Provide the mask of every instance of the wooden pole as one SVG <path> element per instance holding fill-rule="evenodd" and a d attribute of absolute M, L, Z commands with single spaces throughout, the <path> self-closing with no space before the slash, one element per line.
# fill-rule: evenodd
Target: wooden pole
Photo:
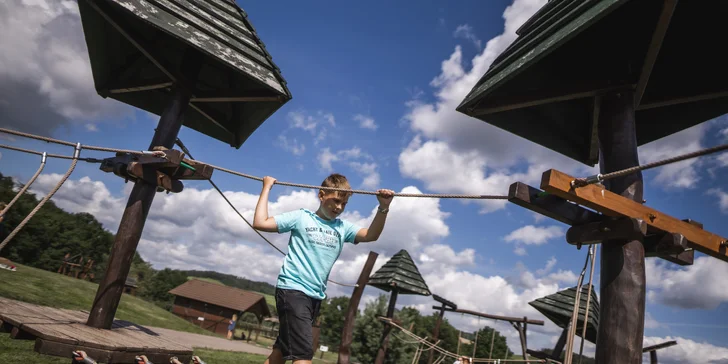
<path fill-rule="evenodd" d="M 656 350 L 652 350 L 654 351 L 650 351 L 650 364 L 658 364 L 657 354 Z"/>
<path fill-rule="evenodd" d="M 433 337 L 432 342 L 437 342 L 438 341 L 439 333 L 440 326 L 444 315 L 445 309 L 445 305 L 443 302 L 442 306 L 439 311 L 439 315 L 434 327 L 433 332 Z M 427 364 L 432 364 L 434 352 L 434 350 L 429 350 Z"/>
<path fill-rule="evenodd" d="M 603 242 L 600 266 L 601 271 L 600 298 L 600 321 L 597 338 L 595 357 L 596 363 L 640 364 L 642 357 L 646 285 L 645 280 L 645 257 L 643 243 L 638 240 L 613 240 Z M 602 96 L 598 124 L 598 134 L 601 154 L 600 163 L 601 174 L 636 166 L 639 164 L 635 127 L 634 90 L 625 90 Z M 606 189 L 642 204 L 643 198 L 643 181 L 641 171 L 620 177 L 603 181 Z"/>
<path fill-rule="evenodd" d="M 110 329 L 121 297 L 130 266 L 143 230 L 149 210 L 156 193 L 156 187 L 137 179 L 134 185 L 122 217 L 109 258 L 107 268 L 100 282 L 87 322 L 88 326 L 97 328 Z M 180 85 L 175 85 L 172 91 L 172 100 L 162 114 L 149 147 L 150 151 L 154 146 L 162 146 L 169 149 L 173 148 L 179 132 L 183 123 L 183 115 L 187 108 L 193 91 Z M 184 56 L 181 71 L 187 81 L 193 82 L 197 78 L 201 65 L 201 54 L 191 49 Z"/>
<path fill-rule="evenodd" d="M 383 364 L 385 357 L 387 349 L 389 338 L 389 334 L 392 328 L 392 325 L 385 325 L 377 356 L 375 360 L 375 364 Z M 387 318 L 392 319 L 394 313 L 398 292 L 396 287 L 391 290 L 389 305 L 387 312 Z"/>
<path fill-rule="evenodd" d="M 356 318 L 356 313 L 358 312 L 358 308 L 363 292 L 375 263 L 379 253 L 377 253 L 370 251 L 367 259 L 361 272 L 355 288 L 350 299 L 344 324 L 342 329 L 341 342 L 339 349 L 338 364 L 349 364 L 350 358 L 350 349 L 353 339 L 353 329 Z"/>

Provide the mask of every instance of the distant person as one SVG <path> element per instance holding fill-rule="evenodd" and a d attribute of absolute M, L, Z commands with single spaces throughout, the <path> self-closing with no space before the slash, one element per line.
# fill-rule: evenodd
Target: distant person
<path fill-rule="evenodd" d="M 352 189 L 346 177 L 340 174 L 331 174 L 322 183 L 318 195 L 320 202 L 318 209 L 314 212 L 304 208 L 269 217 L 268 212 L 268 200 L 269 192 L 275 182 L 274 178 L 266 176 L 263 180 L 263 186 L 255 212 L 253 228 L 267 232 L 284 233 L 291 232 L 288 245 L 288 251 L 278 276 L 275 298 L 280 324 L 279 334 L 273 346 L 273 351 L 266 360 L 265 364 L 282 364 L 289 359 L 295 364 L 310 364 L 314 354 L 312 328 L 314 319 L 318 316 L 321 302 L 325 297 L 328 277 L 334 264 L 341 252 L 345 243 L 356 243 L 376 241 L 382 232 L 394 193 L 390 190 L 381 189 L 376 192 L 379 205 L 375 217 L 368 228 L 362 228 L 350 222 L 339 218 L 343 212 L 352 193 L 347 191 L 332 191 L 325 188 Z"/>
<path fill-rule="evenodd" d="M 233 338 L 235 328 L 237 319 L 237 315 L 235 314 L 233 314 L 232 318 L 229 322 L 227 337 L 228 340 L 232 340 Z"/>

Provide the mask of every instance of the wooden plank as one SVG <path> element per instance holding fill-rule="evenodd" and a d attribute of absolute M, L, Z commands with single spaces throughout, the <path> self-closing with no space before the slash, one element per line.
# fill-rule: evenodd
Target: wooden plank
<path fill-rule="evenodd" d="M 541 188 L 550 193 L 593 209 L 609 216 L 625 216 L 644 220 L 648 225 L 665 232 L 682 234 L 688 241 L 688 245 L 698 251 L 718 259 L 728 262 L 728 254 L 726 250 L 725 238 L 701 229 L 691 224 L 633 201 L 594 185 L 589 185 L 575 189 L 571 187 L 571 182 L 575 178 L 562 172 L 552 169 L 545 172 L 542 176 Z"/>
<path fill-rule="evenodd" d="M 73 351 L 78 350 L 86 352 L 88 356 L 101 363 L 112 363 L 111 358 L 111 351 L 98 349 L 99 348 L 86 347 L 82 345 L 73 345 L 45 339 L 38 338 L 34 348 L 36 352 L 46 355 L 70 358 Z M 126 363 L 134 362 L 132 357 L 132 361 L 127 361 Z"/>
<path fill-rule="evenodd" d="M 646 347 L 643 348 L 643 352 L 646 352 L 658 350 L 677 345 L 677 342 L 674 340 L 670 341 Z"/>
<path fill-rule="evenodd" d="M 515 182 L 510 186 L 509 191 L 508 200 L 515 204 L 535 212 L 569 225 L 578 225 L 602 220 L 601 215 L 586 209 L 560 197 L 550 194 L 521 182 Z"/>

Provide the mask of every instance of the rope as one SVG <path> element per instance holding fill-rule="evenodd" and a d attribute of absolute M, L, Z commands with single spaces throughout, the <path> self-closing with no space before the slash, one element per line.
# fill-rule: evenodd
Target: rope
<path fill-rule="evenodd" d="M 56 185 L 24 219 L 6 238 L 0 245 L 0 252 L 9 242 L 29 221 L 40 209 L 61 187 L 72 173 L 76 166 L 80 152 L 82 148 L 80 143 L 75 144 L 75 150 L 72 162 L 66 173 Z"/>
<path fill-rule="evenodd" d="M 591 259 L 590 275 L 588 287 L 588 293 L 585 311 L 584 321 L 580 346 L 579 355 L 579 364 L 581 364 L 583 356 L 583 350 L 588 322 L 590 303 L 594 270 L 596 256 L 597 250 L 597 245 L 595 244 L 590 247 L 594 249 Z"/>
<path fill-rule="evenodd" d="M 228 204 L 247 225 L 256 232 L 256 234 L 262 238 L 268 244 L 275 249 L 285 257 L 286 253 L 271 242 L 263 235 L 256 229 L 253 226 L 239 211 L 225 195 L 220 189 L 213 181 L 210 177 L 209 182 L 213 187 L 223 198 Z M 189 151 L 179 138 L 177 138 L 176 143 L 190 159 L 194 160 Z M 346 284 L 337 282 L 329 279 L 328 281 L 335 284 L 342 286 L 349 287 L 358 287 L 358 284 Z"/>
<path fill-rule="evenodd" d="M 44 168 L 46 163 L 46 158 L 47 156 L 44 152 L 42 155 L 41 162 L 39 167 L 35 173 L 27 183 L 25 183 L 18 193 L 14 197 L 5 207 L 0 213 L 0 217 L 5 215 L 6 213 L 13 205 L 25 192 L 34 182 Z"/>
<path fill-rule="evenodd" d="M 33 150 L 16 147 L 3 144 L 0 144 L 0 148 L 2 148 L 32 154 L 43 156 L 44 154 L 48 158 L 53 158 L 71 160 L 75 157 L 70 156 L 54 154 L 50 154 L 45 152 L 41 152 Z M 84 161 L 92 163 L 99 163 L 103 161 L 95 158 L 76 158 L 80 161 Z M 85 149 L 86 147 L 82 147 Z"/>
<path fill-rule="evenodd" d="M 75 147 L 77 143 L 70 142 L 52 138 L 18 131 L 8 129 L 4 128 L 0 128 L 0 132 L 9 134 L 52 143 L 74 147 Z M 141 151 L 121 149 L 95 146 L 85 145 L 84 144 L 83 148 L 88 150 L 92 150 L 105 152 L 126 153 L 141 155 L 142 154 L 149 154 L 153 152 L 147 151 Z"/>
<path fill-rule="evenodd" d="M 448 351 L 418 336 L 401 326 L 397 324 L 390 319 L 385 317 L 378 317 L 378 319 L 396 328 L 406 335 L 412 338 L 417 342 L 443 355 L 439 358 L 443 360 L 447 357 L 456 359 L 461 356 L 459 355 Z M 479 362 L 482 363 L 493 363 L 499 360 L 502 362 L 511 362 L 515 363 L 520 362 L 529 362 L 546 363 L 546 361 L 541 359 L 486 359 L 472 358 L 473 363 Z"/>
<path fill-rule="evenodd" d="M 623 176 L 640 171 L 646 170 L 657 167 L 701 156 L 723 151 L 728 149 L 728 144 L 725 144 L 713 147 L 662 160 L 646 164 L 604 174 L 597 174 L 593 176 L 582 178 L 576 178 L 572 183 L 572 187 L 582 187 L 591 184 L 598 183 L 602 181 Z"/>
<path fill-rule="evenodd" d="M 574 337 L 578 320 L 578 313 L 580 306 L 580 299 L 584 276 L 586 272 L 587 266 L 590 261 L 593 263 L 592 254 L 592 246 L 590 249 L 585 260 L 585 263 L 577 281 L 577 285 L 575 295 L 574 307 L 572 311 L 572 315 L 568 331 L 568 337 L 566 345 L 566 350 L 564 364 L 572 364 L 573 348 Z M 583 325 L 587 325 L 585 321 Z"/>
<path fill-rule="evenodd" d="M 507 200 L 509 196 L 503 195 L 483 195 L 461 194 L 423 194 L 395 193 L 394 196 L 403 197 L 435 198 L 452 199 L 500 199 Z M 61 140 L 8 129 L 4 128 L 0 128 L 0 132 L 29 138 L 56 144 L 71 146 L 75 146 L 74 143 Z M 140 151 L 84 145 L 84 149 L 90 150 L 119 153 L 142 154 L 159 154 L 159 152 L 147 151 Z M 204 163 L 215 169 L 238 176 L 262 182 L 263 178 L 235 171 L 225 168 L 206 163 Z M 327 191 L 338 191 L 358 194 L 377 195 L 376 191 L 357 190 L 338 188 L 326 188 Z M 323 187 L 313 185 L 276 181 L 275 184 L 292 187 L 314 189 L 320 189 Z"/>

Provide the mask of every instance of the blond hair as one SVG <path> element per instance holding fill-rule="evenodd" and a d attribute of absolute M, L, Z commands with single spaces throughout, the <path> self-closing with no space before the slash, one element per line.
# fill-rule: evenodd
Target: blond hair
<path fill-rule="evenodd" d="M 343 198 L 351 196 L 352 194 L 351 192 L 337 191 L 325 190 L 326 187 L 332 188 L 345 189 L 352 189 L 346 177 L 342 175 L 337 173 L 333 173 L 324 180 L 320 186 L 325 187 L 320 190 L 321 193 L 326 194 L 330 192 L 335 192 L 339 198 Z"/>

